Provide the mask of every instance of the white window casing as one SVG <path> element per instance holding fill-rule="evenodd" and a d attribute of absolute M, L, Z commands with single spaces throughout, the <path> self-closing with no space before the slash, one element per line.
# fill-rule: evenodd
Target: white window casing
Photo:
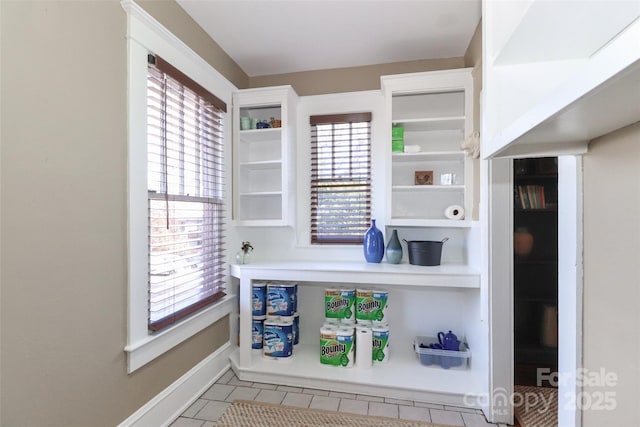
<path fill-rule="evenodd" d="M 161 56 L 230 106 L 231 97 L 235 87 L 196 53 L 131 0 L 124 0 L 120 3 L 127 14 L 127 67 L 128 173 L 128 244 L 127 341 L 125 350 L 128 354 L 128 373 L 132 372 L 230 313 L 236 296 L 228 295 L 214 305 L 161 332 L 149 335 L 147 322 L 148 299 L 147 194 L 147 128 L 146 124 L 147 72 L 147 53 L 153 53 Z M 228 152 L 230 134 L 228 130 L 223 138 L 224 150 Z M 224 127 L 229 130 L 231 122 L 227 113 Z"/>

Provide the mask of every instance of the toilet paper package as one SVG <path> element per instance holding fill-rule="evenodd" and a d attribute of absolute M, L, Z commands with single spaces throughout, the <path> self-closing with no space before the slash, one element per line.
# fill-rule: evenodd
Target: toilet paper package
<path fill-rule="evenodd" d="M 372 359 L 374 364 L 383 364 L 388 362 L 389 358 L 389 325 L 385 322 L 374 322 L 372 329 Z"/>

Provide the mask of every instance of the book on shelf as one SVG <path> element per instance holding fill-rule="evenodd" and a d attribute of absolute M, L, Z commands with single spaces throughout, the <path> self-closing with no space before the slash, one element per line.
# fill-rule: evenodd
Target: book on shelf
<path fill-rule="evenodd" d="M 515 206 L 524 209 L 545 209 L 547 206 L 545 199 L 545 195 L 544 186 L 538 185 L 518 185 L 515 190 Z"/>

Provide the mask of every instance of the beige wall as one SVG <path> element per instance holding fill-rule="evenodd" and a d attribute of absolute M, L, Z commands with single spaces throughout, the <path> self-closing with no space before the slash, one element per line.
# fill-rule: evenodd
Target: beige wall
<path fill-rule="evenodd" d="M 224 51 L 174 0 L 136 0 L 136 2 L 170 31 L 188 45 L 200 56 L 208 62 L 215 65 L 216 70 L 222 74 L 237 87 L 241 89 L 249 87 L 249 77 Z"/>
<path fill-rule="evenodd" d="M 476 66 L 481 63 L 482 59 L 482 20 L 480 20 L 477 25 L 474 33 L 465 53 L 464 58 L 464 62 L 466 67 L 472 67 Z"/>
<path fill-rule="evenodd" d="M 1 133 L 0 137 L 1 229 L 0 279 L 1 283 L 1 426 L 115 426 L 229 339 L 228 319 L 223 319 L 135 373 L 127 375 L 125 354 L 126 328 L 126 16 L 118 1 L 82 2 L 1 1 Z M 172 2 L 162 2 L 147 9 L 162 16 L 187 41 L 199 39 L 199 49 L 207 49 L 206 42 L 195 28 Z"/>
<path fill-rule="evenodd" d="M 435 59 L 394 63 L 357 67 L 309 71 L 284 74 L 250 77 L 250 87 L 260 87 L 282 85 L 292 85 L 300 97 L 301 96 L 380 89 L 380 76 L 385 75 L 438 70 L 460 68 L 464 67 L 464 60 L 461 56 L 455 58 Z"/>
<path fill-rule="evenodd" d="M 583 413 L 584 427 L 608 426 L 617 427 L 640 425 L 640 412 L 637 406 L 637 399 L 640 393 L 640 254 L 640 122 L 632 126 L 620 130 L 591 142 L 588 153 L 584 157 L 584 313 L 583 317 L 584 335 L 584 367 L 593 372 L 597 372 L 602 368 L 617 375 L 617 386 L 612 388 L 589 387 L 585 390 L 590 394 L 607 391 L 615 392 L 617 407 L 615 412 L 590 410 Z"/>

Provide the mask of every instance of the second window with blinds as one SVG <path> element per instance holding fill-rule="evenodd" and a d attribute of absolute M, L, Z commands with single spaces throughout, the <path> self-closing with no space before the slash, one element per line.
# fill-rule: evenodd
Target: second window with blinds
<path fill-rule="evenodd" d="M 310 116 L 311 132 L 311 244 L 362 244 L 363 236 L 370 224 L 371 206 L 371 112 L 329 115 Z"/>

